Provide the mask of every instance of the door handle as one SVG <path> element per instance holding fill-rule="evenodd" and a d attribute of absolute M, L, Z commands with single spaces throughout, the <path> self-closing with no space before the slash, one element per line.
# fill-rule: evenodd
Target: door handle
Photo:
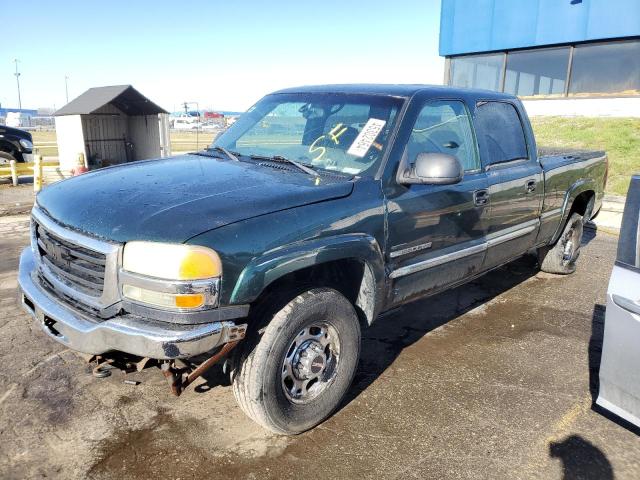
<path fill-rule="evenodd" d="M 526 194 L 527 193 L 531 193 L 535 192 L 536 188 L 536 181 L 534 180 L 528 180 L 525 185 Z"/>
<path fill-rule="evenodd" d="M 489 194 L 488 190 L 484 189 L 480 189 L 482 190 L 476 190 L 473 195 L 474 199 L 474 204 L 477 206 L 484 206 L 488 204 L 489 200 Z"/>
<path fill-rule="evenodd" d="M 640 315 L 640 305 L 639 303 L 616 294 L 612 294 L 612 298 L 613 302 L 617 304 L 620 307 L 628 311 L 637 315 Z"/>

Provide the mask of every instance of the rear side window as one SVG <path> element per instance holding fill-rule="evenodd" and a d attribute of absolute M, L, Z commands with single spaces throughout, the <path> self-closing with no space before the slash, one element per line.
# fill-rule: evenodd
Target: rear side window
<path fill-rule="evenodd" d="M 415 122 L 407 147 L 408 161 L 413 162 L 419 153 L 445 153 L 455 156 L 461 163 L 465 171 L 472 171 L 480 168 L 475 141 L 468 112 L 464 104 L 460 101 L 448 101 L 431 101 L 425 104 Z"/>
<path fill-rule="evenodd" d="M 521 121 L 516 109 L 512 104 L 501 102 L 481 102 L 477 104 L 476 115 L 476 120 L 478 140 L 489 165 L 493 164 L 528 158 L 526 141 Z"/>

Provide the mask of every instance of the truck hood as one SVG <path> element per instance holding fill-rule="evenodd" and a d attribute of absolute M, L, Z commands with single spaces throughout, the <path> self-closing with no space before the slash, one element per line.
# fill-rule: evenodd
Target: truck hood
<path fill-rule="evenodd" d="M 37 205 L 59 223 L 74 229 L 113 241 L 145 240 L 181 243 L 203 232 L 246 219 L 278 211 L 347 196 L 353 191 L 353 181 L 337 176 L 314 177 L 298 171 L 247 161 L 238 162 L 197 155 L 185 155 L 166 159 L 137 162 L 99 170 L 56 183 L 43 189 L 37 196 Z"/>

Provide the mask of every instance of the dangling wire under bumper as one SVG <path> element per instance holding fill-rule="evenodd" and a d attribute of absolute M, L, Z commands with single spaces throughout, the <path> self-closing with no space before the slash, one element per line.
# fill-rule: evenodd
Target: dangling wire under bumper
<path fill-rule="evenodd" d="M 202 375 L 223 358 L 238 344 L 240 340 L 227 343 L 214 355 L 194 369 L 189 372 L 188 369 L 175 367 L 174 361 L 168 361 L 161 364 L 160 368 L 168 383 L 172 393 L 176 396 L 180 396 L 183 391 L 195 380 Z"/>

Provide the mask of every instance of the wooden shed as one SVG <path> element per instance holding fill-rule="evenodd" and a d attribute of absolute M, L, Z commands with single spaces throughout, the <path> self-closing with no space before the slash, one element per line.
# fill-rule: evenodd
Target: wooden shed
<path fill-rule="evenodd" d="M 138 160 L 165 157 L 171 154 L 170 148 L 168 112 L 151 101 L 130 85 L 91 88 L 54 113 L 60 166 L 64 170 L 75 168 L 78 164 L 79 154 L 83 155 L 86 167 L 93 169 Z"/>

